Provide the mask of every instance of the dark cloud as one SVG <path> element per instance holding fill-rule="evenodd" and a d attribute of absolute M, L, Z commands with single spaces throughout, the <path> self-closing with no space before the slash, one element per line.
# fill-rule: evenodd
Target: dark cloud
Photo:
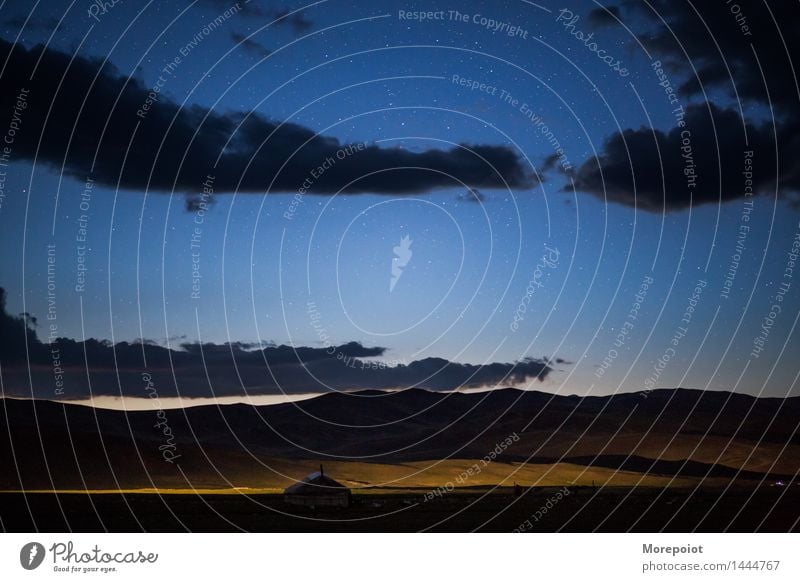
<path fill-rule="evenodd" d="M 297 347 L 259 343 L 236 342 L 223 344 L 205 343 L 182 343 L 179 349 L 170 349 L 149 341 L 111 343 L 95 339 L 83 341 L 61 338 L 45 344 L 37 336 L 31 316 L 10 316 L 5 309 L 5 291 L 0 287 L 0 362 L 2 369 L 4 396 L 34 396 L 40 398 L 85 398 L 90 395 L 147 396 L 143 386 L 153 384 L 161 397 L 173 396 L 198 397 L 319 392 L 370 388 L 383 389 L 417 387 L 438 390 L 517 384 L 532 380 L 543 380 L 552 370 L 549 360 L 529 358 L 516 363 L 493 363 L 485 365 L 461 364 L 438 358 L 430 358 L 392 366 L 369 359 L 387 355 L 387 347 L 365 347 L 357 342 L 321 347 Z M 142 381 L 145 371 L 149 382 Z"/>
<path fill-rule="evenodd" d="M 557 170 L 566 174 L 570 174 L 574 171 L 571 166 L 564 163 L 564 156 L 554 153 L 545 157 L 541 165 L 541 170 L 544 171 Z"/>
<path fill-rule="evenodd" d="M 314 23 L 301 12 L 296 12 L 290 15 L 290 10 L 286 9 L 273 9 L 267 11 L 267 14 L 276 20 L 276 24 L 281 24 L 289 26 L 296 35 L 306 34 L 312 28 Z"/>
<path fill-rule="evenodd" d="M 476 188 L 468 188 L 463 194 L 459 195 L 458 199 L 464 201 L 479 203 L 485 203 L 486 197 L 481 191 Z"/>
<path fill-rule="evenodd" d="M 6 310 L 6 290 L 0 286 L 0 363 L 3 367 L 21 363 L 27 361 L 26 345 L 34 346 L 37 350 L 39 346 L 35 330 L 36 320 L 24 315 L 16 316 L 9 315 Z M 40 359 L 40 353 L 34 353 L 33 358 Z"/>
<path fill-rule="evenodd" d="M 266 58 L 272 51 L 260 43 L 234 31 L 231 35 L 232 40 L 239 46 L 249 53 L 259 58 Z"/>
<path fill-rule="evenodd" d="M 621 16 L 620 9 L 615 6 L 609 6 L 605 7 L 599 7 L 590 11 L 586 19 L 593 28 L 601 28 L 621 25 L 620 24 Z"/>
<path fill-rule="evenodd" d="M 800 62 L 800 11 L 791 3 L 736 2 L 743 21 L 724 3 L 687 3 L 662 0 L 649 3 L 625 2 L 626 8 L 645 18 L 639 40 L 646 46 L 677 88 L 685 109 L 685 126 L 663 131 L 646 127 L 628 129 L 607 138 L 599 155 L 581 164 L 574 176 L 576 187 L 604 199 L 655 211 L 681 209 L 693 204 L 720 203 L 746 195 L 745 152 L 752 152 L 753 193 L 776 194 L 795 203 L 800 189 L 800 95 L 793 63 Z M 687 171 L 697 174 L 693 187 Z M 689 99 L 698 98 L 702 100 L 685 105 Z M 687 139 L 692 152 L 686 152 Z M 708 99 L 712 94 L 717 102 Z"/>
<path fill-rule="evenodd" d="M 185 197 L 185 209 L 189 212 L 197 212 L 201 210 L 206 210 L 207 208 L 215 203 L 215 198 L 211 197 L 205 197 L 198 195 L 189 195 Z"/>
<path fill-rule="evenodd" d="M 732 4 L 708 2 L 692 3 L 657 0 L 649 3 L 629 2 L 630 6 L 646 16 L 652 25 L 639 37 L 643 44 L 673 70 L 683 72 L 685 76 L 679 90 L 685 95 L 698 95 L 715 88 L 723 89 L 733 98 L 737 97 L 765 107 L 780 108 L 779 113 L 797 115 L 800 93 L 794 68 L 800 57 L 800 12 L 795 2 L 775 2 L 767 4 L 761 0 L 737 0 L 736 6 L 744 20 L 737 20 L 731 9 Z M 699 74 L 692 73 L 692 64 Z"/>
<path fill-rule="evenodd" d="M 224 114 L 196 105 L 182 109 L 162 91 L 155 94 L 139 80 L 121 75 L 112 65 L 84 57 L 74 57 L 40 45 L 29 49 L 0 40 L 0 61 L 6 62 L 0 103 L 3 111 L 12 112 L 21 88 L 29 90 L 22 126 L 16 137 L 13 155 L 49 164 L 82 181 L 91 175 L 96 182 L 134 190 L 180 191 L 197 195 L 206 176 L 214 175 L 214 192 L 285 192 L 296 192 L 308 178 L 308 194 L 332 194 L 347 186 L 346 193 L 412 194 L 453 186 L 460 181 L 469 186 L 527 188 L 537 183 L 516 152 L 505 146 L 464 144 L 447 150 L 409 151 L 401 148 L 385 149 L 365 144 L 343 144 L 334 138 L 317 135 L 310 129 L 291 123 L 279 123 L 256 113 L 229 112 Z M 311 172 L 324 164 L 329 167 L 312 180 Z M 32 80 L 33 68 L 41 57 Z"/>
<path fill-rule="evenodd" d="M 667 132 L 649 128 L 629 129 L 611 136 L 605 141 L 600 156 L 584 162 L 573 175 L 575 188 L 601 198 L 651 211 L 676 210 L 699 204 L 725 202 L 745 195 L 745 152 L 752 152 L 752 194 L 775 192 L 776 142 L 783 144 L 780 151 L 781 187 L 784 191 L 800 191 L 797 160 L 800 150 L 796 124 L 782 126 L 776 137 L 770 124 L 744 124 L 737 111 L 720 108 L 709 102 L 686 107 L 685 128 L 676 127 Z"/>
<path fill-rule="evenodd" d="M 264 20 L 263 24 L 267 24 L 271 21 L 276 26 L 281 26 L 290 28 L 295 35 L 300 35 L 309 31 L 315 23 L 301 11 L 295 12 L 288 8 L 281 8 L 272 6 L 262 7 L 261 3 L 251 0 L 248 2 L 241 2 L 237 4 L 240 8 L 238 14 L 244 17 L 248 17 L 250 22 L 254 22 L 254 18 L 258 18 Z M 228 0 L 205 0 L 205 2 L 221 12 L 230 8 L 234 4 Z"/>

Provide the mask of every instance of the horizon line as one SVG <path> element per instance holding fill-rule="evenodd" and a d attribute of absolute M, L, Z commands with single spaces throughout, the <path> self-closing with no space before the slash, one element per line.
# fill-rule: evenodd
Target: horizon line
<path fill-rule="evenodd" d="M 87 407 L 96 409 L 129 412 L 168 410 L 176 410 L 206 406 L 230 406 L 242 404 L 255 407 L 272 406 L 304 401 L 337 394 L 365 397 L 373 397 L 411 391 L 419 391 L 437 395 L 476 394 L 506 391 L 529 392 L 544 394 L 560 398 L 604 398 L 616 396 L 645 394 L 682 391 L 693 392 L 708 392 L 734 394 L 761 400 L 786 400 L 800 396 L 764 396 L 721 389 L 678 387 L 664 387 L 651 390 L 617 391 L 606 394 L 567 394 L 508 386 L 503 387 L 473 388 L 443 391 L 417 387 L 390 389 L 374 389 L 334 390 L 326 392 L 309 392 L 293 394 L 268 394 L 188 397 L 180 396 L 168 396 L 155 399 L 144 396 L 126 396 L 104 395 L 89 396 L 85 398 L 53 399 L 0 394 L 0 400 L 36 401 Z M 377 392 L 381 394 L 367 396 L 364 392 Z"/>

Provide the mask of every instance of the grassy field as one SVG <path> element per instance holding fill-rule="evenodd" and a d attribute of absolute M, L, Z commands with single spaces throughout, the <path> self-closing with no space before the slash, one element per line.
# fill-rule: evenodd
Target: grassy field
<path fill-rule="evenodd" d="M 730 481 L 726 478 L 707 478 L 648 474 L 632 471 L 567 463 L 550 464 L 493 462 L 485 465 L 478 459 L 451 459 L 440 461 L 421 461 L 390 463 L 379 463 L 344 461 L 329 461 L 324 464 L 325 473 L 355 491 L 379 488 L 385 490 L 434 489 L 451 483 L 457 487 L 513 487 L 515 483 L 523 487 L 576 486 L 593 486 L 694 487 L 702 482 L 706 486 L 726 486 Z M 190 482 L 175 472 L 172 480 L 164 480 L 156 486 L 122 487 L 123 492 L 145 492 L 149 491 L 210 494 L 221 492 L 277 493 L 310 473 L 319 470 L 319 461 L 309 460 L 263 459 L 259 464 L 250 463 L 246 471 L 239 466 L 231 467 L 216 465 L 217 473 L 209 472 L 205 475 L 194 475 Z M 120 491 L 109 487 L 89 487 L 93 492 Z M 72 486 L 57 488 L 62 491 L 77 489 Z M 28 491 L 42 490 L 34 487 Z"/>
<path fill-rule="evenodd" d="M 354 494 L 350 508 L 308 508 L 286 505 L 281 494 L 253 492 L 187 494 L 173 491 L 154 493 L 0 493 L 0 522 L 5 531 L 81 532 L 112 531 L 201 531 L 357 532 L 475 531 L 510 532 L 520 528 L 530 531 L 620 532 L 693 531 L 797 531 L 800 514 L 800 487 L 763 487 L 756 490 L 704 488 L 700 489 L 641 487 L 572 487 L 566 490 L 556 487 L 533 488 L 515 496 L 513 489 L 459 488 L 426 501 L 425 490 L 387 491 L 377 490 Z"/>
<path fill-rule="evenodd" d="M 317 461 L 270 459 L 251 473 L 229 480 L 229 487 L 221 487 L 211 480 L 178 487 L 44 491 L 0 491 L 0 528 L 6 531 L 209 531 L 366 531 L 389 532 L 426 531 L 477 531 L 510 532 L 520 528 L 527 531 L 647 531 L 796 531 L 800 517 L 800 488 L 795 484 L 776 486 L 774 481 L 744 478 L 685 476 L 676 477 L 567 463 L 545 464 L 497 462 L 485 464 L 475 459 L 381 463 L 338 461 L 325 463 L 325 472 L 352 489 L 352 505 L 346 509 L 297 507 L 284 503 L 282 492 L 287 485 L 320 468 Z"/>

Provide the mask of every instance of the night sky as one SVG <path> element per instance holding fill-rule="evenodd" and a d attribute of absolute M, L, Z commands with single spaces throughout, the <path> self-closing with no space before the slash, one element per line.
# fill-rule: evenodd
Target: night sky
<path fill-rule="evenodd" d="M 0 133 L 12 139 L 0 175 L 0 276 L 8 314 L 31 313 L 39 340 L 47 342 L 53 301 L 57 337 L 127 342 L 143 339 L 182 352 L 185 344 L 235 344 L 245 353 L 266 345 L 323 348 L 356 342 L 368 351 L 354 356 L 392 368 L 433 357 L 461 364 L 548 362 L 549 373 L 501 379 L 497 383 L 581 396 L 678 386 L 774 396 L 797 395 L 800 273 L 793 270 L 800 243 L 797 80 L 789 58 L 797 55 L 798 9 L 740 1 L 741 21 L 724 2 L 696 9 L 680 2 L 601 4 L 594 2 L 315 2 L 119 2 L 115 6 L 57 1 L 3 4 L 0 10 L 0 46 L 3 112 Z M 21 395 L 31 390 L 22 374 L 5 379 L 4 392 Z M 181 386 L 176 391 L 208 396 L 212 391 Z M 48 257 L 54 266 L 48 304 Z M 299 366 L 296 393 L 308 371 Z M 3 368 L 23 367 L 8 355 Z M 430 11 L 423 22 L 413 12 Z"/>

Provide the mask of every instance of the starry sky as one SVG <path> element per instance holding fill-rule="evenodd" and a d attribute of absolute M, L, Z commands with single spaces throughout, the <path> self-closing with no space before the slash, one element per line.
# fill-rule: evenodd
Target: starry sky
<path fill-rule="evenodd" d="M 631 2 L 607 10 L 598 2 L 351 2 L 277 3 L 255 0 L 237 5 L 223 0 L 120 2 L 104 11 L 87 2 L 54 1 L 0 7 L 0 38 L 18 53 L 40 45 L 150 90 L 159 85 L 155 108 L 165 103 L 231 120 L 249 112 L 275 123 L 293 124 L 334 140 L 342 154 L 329 169 L 359 168 L 360 147 L 386 150 L 386 158 L 468 146 L 497 146 L 513 152 L 530 181 L 512 180 L 506 188 L 480 169 L 432 184 L 393 190 L 405 170 L 380 170 L 385 191 L 315 191 L 314 184 L 329 168 L 303 171 L 312 187 L 300 193 L 304 180 L 262 181 L 237 189 L 218 179 L 203 193 L 208 170 L 178 181 L 174 188 L 88 177 L 20 142 L 5 167 L 0 214 L 0 285 L 7 290 L 7 311 L 36 316 L 40 338 L 48 332 L 48 245 L 54 245 L 58 336 L 119 342 L 142 338 L 176 350 L 185 342 L 245 342 L 317 347 L 350 342 L 387 348 L 377 359 L 391 366 L 433 357 L 474 365 L 559 357 L 544 381 L 526 380 L 520 386 L 566 394 L 597 394 L 680 386 L 775 396 L 797 395 L 799 284 L 788 270 L 800 220 L 791 175 L 783 182 L 779 121 L 791 127 L 798 96 L 772 93 L 773 101 L 702 74 L 712 58 L 687 41 L 688 58 L 664 45 L 665 21 L 680 35 L 693 15 L 662 5 L 664 21 Z M 745 146 L 716 156 L 718 143 L 736 141 L 703 130 L 704 120 L 689 123 L 702 193 L 688 201 L 684 195 L 691 180 L 674 109 L 681 105 L 689 117 L 708 102 L 750 125 L 759 181 L 753 196 L 744 196 Z M 719 30 L 720 52 L 728 51 L 725 41 L 751 42 L 727 9 L 706 16 Z M 651 144 L 662 144 L 677 161 L 661 174 Z M 33 108 L 21 114 L 20 135 L 44 112 Z M 639 153 L 637 170 L 627 187 L 624 170 Z M 623 65 L 625 75 L 599 58 L 598 49 Z M 13 114 L 4 106 L 0 132 L 5 134 Z M 154 152 L 162 145 L 137 140 L 135 148 Z M 732 52 L 731 68 L 743 63 L 749 53 Z M 439 12 L 423 22 L 408 15 L 416 11 Z M 752 32 L 761 38 L 777 36 L 764 27 Z M 20 91 L 10 81 L 2 90 L 13 97 Z M 657 76 L 653 62 L 664 62 L 664 77 Z M 594 50 L 574 32 L 592 36 Z M 54 93 L 74 90 L 54 83 Z M 225 154 L 242 148 L 230 141 Z M 263 135 L 265 153 L 273 143 Z"/>

